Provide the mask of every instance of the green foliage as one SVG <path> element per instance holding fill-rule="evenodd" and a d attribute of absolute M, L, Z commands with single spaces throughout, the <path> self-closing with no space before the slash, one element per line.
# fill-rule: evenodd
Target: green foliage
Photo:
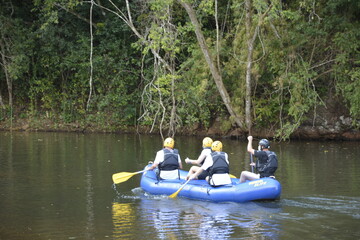
<path fill-rule="evenodd" d="M 146 54 L 149 49 L 162 50 L 170 54 L 171 57 L 175 57 L 176 54 L 179 53 L 180 49 L 178 45 L 180 44 L 180 40 L 174 38 L 174 36 L 172 32 L 170 30 L 170 32 L 163 28 L 154 24 L 152 24 L 148 38 L 151 39 L 151 44 L 150 44 L 144 49 L 143 54 Z"/>
<path fill-rule="evenodd" d="M 344 92 L 343 94 L 348 102 L 350 103 L 350 112 L 351 116 L 355 119 L 360 119 L 360 69 L 359 67 L 355 68 L 351 71 L 346 73 L 350 78 L 347 82 L 346 85 L 340 84 L 339 86 Z M 354 124 L 358 124 L 360 123 L 354 122 Z"/>
<path fill-rule="evenodd" d="M 145 39 L 138 39 L 126 23 L 117 16 L 97 7 L 93 11 L 94 32 L 93 73 L 93 94 L 90 111 L 85 110 L 89 94 L 90 53 L 89 14 L 90 3 L 73 0 L 36 0 L 32 2 L 13 2 L 13 8 L 1 7 L 0 14 L 2 43 L 6 45 L 7 65 L 13 87 L 15 108 L 21 109 L 31 117 L 44 116 L 60 122 L 71 123 L 84 121 L 113 130 L 117 127 L 137 124 L 158 126 L 164 114 L 165 126 L 169 121 L 174 103 L 176 107 L 176 126 L 198 126 L 209 128 L 216 118 L 225 119 L 221 127 L 224 132 L 230 130 L 232 125 L 196 38 L 194 27 L 190 22 L 186 12 L 176 0 L 129 1 L 134 26 Z M 284 2 L 253 0 L 253 30 L 257 25 L 261 15 L 272 5 L 263 22 L 259 23 L 259 34 L 255 41 L 252 72 L 252 110 L 254 126 L 260 128 L 270 128 L 276 131 L 279 138 L 286 139 L 300 126 L 304 123 L 314 109 L 321 105 L 333 88 L 343 101 L 356 126 L 360 117 L 359 20 L 360 7 L 357 0 L 345 0 L 313 1 L 308 0 Z M 219 41 L 219 70 L 237 113 L 244 117 L 245 111 L 245 82 L 247 47 L 245 24 L 245 11 L 243 2 L 218 0 L 217 16 L 220 28 Z M 196 1 L 187 1 L 194 7 L 214 62 L 217 62 L 215 7 L 215 2 L 210 0 Z M 5 78 L 4 68 L 0 66 L 0 90 L 4 100 L 8 103 L 8 84 Z M 125 1 L 114 3 L 127 16 Z M 1 110 L 0 119 L 8 118 L 8 110 Z M 103 6 L 117 11 L 109 2 L 103 1 Z M 155 51 L 162 60 L 154 57 Z"/>
<path fill-rule="evenodd" d="M 337 48 L 339 52 L 336 57 L 336 63 L 337 63 L 334 67 L 334 75 L 337 81 L 336 87 L 338 91 L 344 98 L 349 106 L 350 113 L 354 121 L 354 125 L 359 125 L 358 119 L 360 119 L 360 86 L 360 70 L 359 66 L 360 60 L 360 41 L 359 43 L 360 34 L 358 30 L 357 30 L 360 26 L 359 21 L 352 23 L 345 23 L 340 27 L 344 27 L 341 31 L 336 33 L 333 39 L 334 43 Z"/>
<path fill-rule="evenodd" d="M 177 92 L 178 100 L 183 104 L 177 108 L 187 125 L 193 126 L 195 124 L 199 123 L 206 128 L 210 127 L 211 121 L 216 118 L 216 115 L 222 113 L 223 109 L 223 104 L 220 99 L 214 82 L 211 77 L 208 67 L 199 48 L 196 46 L 189 46 L 189 51 L 191 50 L 193 57 L 188 59 L 181 67 L 181 72 L 182 78 L 177 87 L 181 90 Z"/>
<path fill-rule="evenodd" d="M 316 78 L 316 73 L 307 71 L 308 67 L 306 64 L 302 63 L 301 65 L 295 68 L 295 72 L 288 74 L 288 78 L 284 83 L 287 87 L 289 96 L 286 98 L 289 99 L 288 106 L 286 109 L 288 116 L 285 120 L 285 125 L 278 130 L 277 136 L 281 139 L 286 139 L 290 137 L 291 133 L 301 125 L 306 118 L 306 114 L 313 108 L 320 105 L 319 97 L 316 91 L 314 83 L 312 79 Z"/>
<path fill-rule="evenodd" d="M 199 9 L 200 9 L 206 13 L 210 15 L 213 15 L 215 13 L 214 8 L 214 1 L 210 0 L 205 0 L 201 1 L 199 5 Z"/>
<path fill-rule="evenodd" d="M 168 10 L 170 9 L 173 4 L 174 0 L 153 0 L 151 1 L 150 2 L 150 9 L 159 20 L 164 20 L 168 19 L 169 15 L 167 14 L 169 14 Z"/>

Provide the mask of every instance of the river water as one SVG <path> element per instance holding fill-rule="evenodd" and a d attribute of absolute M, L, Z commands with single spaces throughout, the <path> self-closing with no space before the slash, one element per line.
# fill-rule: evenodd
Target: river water
<path fill-rule="evenodd" d="M 282 194 L 280 200 L 265 202 L 233 203 L 215 203 L 178 198 L 173 199 L 145 194 L 139 187 L 140 176 L 136 175 L 113 188 L 111 175 L 118 172 L 133 172 L 142 170 L 145 165 L 154 158 L 162 143 L 159 136 L 151 136 L 103 134 L 48 133 L 0 132 L 0 239 L 36 240 L 41 239 L 360 239 L 360 142 L 340 142 L 294 141 L 283 143 L 272 143 L 272 150 L 278 154 L 279 166 L 276 176 L 282 185 Z M 224 145 L 224 149 L 229 155 L 231 174 L 238 176 L 243 169 L 250 170 L 245 140 L 221 139 Z M 183 161 L 186 157 L 196 159 L 201 150 L 201 138 L 178 136 L 175 140 Z M 191 166 L 183 164 L 187 171 Z"/>

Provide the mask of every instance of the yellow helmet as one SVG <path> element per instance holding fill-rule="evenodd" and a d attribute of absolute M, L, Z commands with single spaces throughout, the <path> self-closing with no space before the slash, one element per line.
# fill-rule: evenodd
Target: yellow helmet
<path fill-rule="evenodd" d="M 166 138 L 164 141 L 163 147 L 164 146 L 165 147 L 174 148 L 174 142 L 175 144 L 174 140 L 175 139 L 173 139 L 169 137 L 170 138 Z"/>
<path fill-rule="evenodd" d="M 221 142 L 220 141 L 217 141 L 213 142 L 211 147 L 212 151 L 222 151 L 223 146 Z"/>
<path fill-rule="evenodd" d="M 211 146 L 213 142 L 213 140 L 209 137 L 205 137 L 202 142 L 204 148 L 208 147 L 212 147 Z"/>

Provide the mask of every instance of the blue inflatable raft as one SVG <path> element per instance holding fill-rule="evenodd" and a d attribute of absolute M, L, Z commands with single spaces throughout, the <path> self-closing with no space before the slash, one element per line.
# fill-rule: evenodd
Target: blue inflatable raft
<path fill-rule="evenodd" d="M 280 198 L 281 190 L 281 186 L 279 182 L 272 178 L 262 178 L 258 180 L 248 181 L 244 183 L 239 183 L 239 179 L 235 178 L 232 178 L 232 184 L 218 187 L 212 187 L 204 180 L 192 180 L 182 189 L 178 195 L 178 197 L 183 197 L 191 199 L 211 201 L 214 202 L 245 202 L 259 200 L 275 200 Z M 141 178 L 140 187 L 146 192 L 155 195 L 170 195 L 177 191 L 186 181 L 185 178 L 188 172 L 180 169 L 180 175 L 181 179 L 171 180 L 158 180 L 155 171 L 145 171 Z"/>

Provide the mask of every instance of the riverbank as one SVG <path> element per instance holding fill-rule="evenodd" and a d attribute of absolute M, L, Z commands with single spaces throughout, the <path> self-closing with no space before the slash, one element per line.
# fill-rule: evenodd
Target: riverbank
<path fill-rule="evenodd" d="M 67 132 L 90 133 L 127 133 L 150 134 L 158 134 L 159 130 L 153 130 L 152 132 L 150 126 L 125 126 L 113 124 L 75 122 L 69 123 L 54 121 L 46 118 L 33 120 L 25 119 L 19 119 L 11 121 L 0 121 L 0 131 L 23 131 L 34 132 L 38 131 L 47 132 Z M 300 140 L 337 140 L 360 141 L 360 131 L 351 127 L 350 120 L 341 118 L 330 125 L 329 121 L 319 125 L 311 125 L 305 124 L 296 129 L 289 139 Z M 211 127 L 207 129 L 197 126 L 179 128 L 176 134 L 180 135 L 197 136 L 207 136 L 245 139 L 248 133 L 237 128 L 233 128 L 225 131 L 221 129 L 220 119 L 213 123 Z M 253 128 L 252 135 L 259 138 L 273 138 L 276 134 L 271 128 L 267 129 L 261 128 Z M 166 134 L 166 130 L 162 133 Z"/>

